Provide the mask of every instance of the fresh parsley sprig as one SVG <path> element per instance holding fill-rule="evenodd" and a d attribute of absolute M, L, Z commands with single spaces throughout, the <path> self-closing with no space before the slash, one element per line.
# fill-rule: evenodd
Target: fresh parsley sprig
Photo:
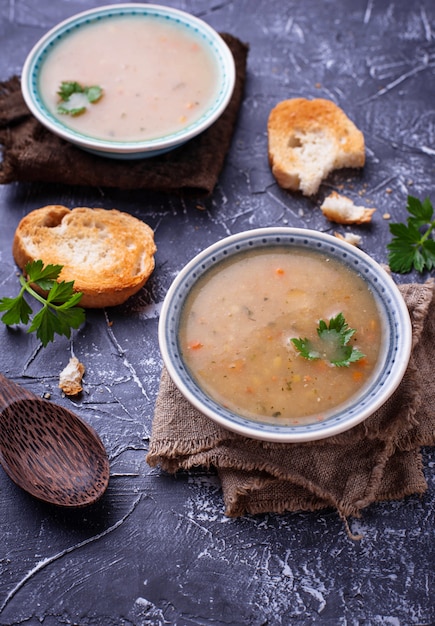
<path fill-rule="evenodd" d="M 61 100 L 61 102 L 57 108 L 58 113 L 74 116 L 80 115 L 86 111 L 88 103 L 93 104 L 99 101 L 103 94 L 102 88 L 96 85 L 90 86 L 83 86 L 79 83 L 75 81 L 63 81 L 61 84 L 57 93 Z"/>
<path fill-rule="evenodd" d="M 422 202 L 413 196 L 408 196 L 407 203 L 407 209 L 410 215 L 405 223 L 390 223 L 390 232 L 395 236 L 387 246 L 389 253 L 388 260 L 391 271 L 399 273 L 407 273 L 414 269 L 421 272 L 435 268 L 435 241 L 433 237 L 435 226 L 435 219 L 433 207 L 428 197 Z"/>
<path fill-rule="evenodd" d="M 64 335 L 69 338 L 72 328 L 77 329 L 85 321 L 85 312 L 83 308 L 77 306 L 82 296 L 82 292 L 73 292 L 74 281 L 67 282 L 63 281 L 57 282 L 58 278 L 63 266 L 51 264 L 44 266 L 41 260 L 28 263 L 25 267 L 25 276 L 21 275 L 19 280 L 21 285 L 20 293 L 15 298 L 5 297 L 0 300 L 0 311 L 5 311 L 0 320 L 7 325 L 16 325 L 22 323 L 27 325 L 30 319 L 29 333 L 36 331 L 36 335 L 45 348 L 50 341 L 54 341 L 54 334 Z M 42 306 L 36 314 L 31 318 L 33 311 L 24 297 L 26 293 L 36 299 Z M 31 285 L 36 285 L 45 292 L 45 297 L 39 294 Z"/>
<path fill-rule="evenodd" d="M 315 342 L 306 338 L 296 338 L 290 339 L 300 355 L 309 360 L 323 359 L 338 367 L 348 367 L 351 363 L 361 360 L 365 355 L 358 349 L 347 344 L 354 335 L 356 330 L 349 327 L 342 313 L 330 319 L 329 324 L 320 319 L 318 328 L 316 329 L 319 341 Z"/>

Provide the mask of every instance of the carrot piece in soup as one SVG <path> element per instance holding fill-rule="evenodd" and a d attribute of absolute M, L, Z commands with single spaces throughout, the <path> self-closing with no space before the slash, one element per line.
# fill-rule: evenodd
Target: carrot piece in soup
<path fill-rule="evenodd" d="M 197 350 L 203 347 L 203 345 L 201 342 L 197 341 L 193 341 L 188 344 L 188 349 L 191 350 Z"/>
<path fill-rule="evenodd" d="M 362 380 L 364 375 L 362 371 L 360 370 L 356 370 L 352 372 L 352 377 L 355 382 L 358 382 Z"/>

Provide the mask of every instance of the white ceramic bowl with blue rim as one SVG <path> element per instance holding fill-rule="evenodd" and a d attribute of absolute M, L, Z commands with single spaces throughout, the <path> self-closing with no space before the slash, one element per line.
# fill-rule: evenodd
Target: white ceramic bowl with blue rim
<path fill-rule="evenodd" d="M 328 234 L 310 230 L 285 227 L 269 227 L 242 232 L 220 240 L 197 255 L 180 271 L 170 287 L 164 300 L 159 321 L 159 343 L 163 361 L 172 380 L 187 400 L 202 413 L 225 428 L 251 438 L 276 442 L 301 442 L 317 440 L 339 434 L 357 425 L 376 411 L 394 392 L 403 378 L 411 355 L 412 329 L 407 306 L 397 286 L 387 272 L 369 256 L 357 248 Z M 230 411 L 214 401 L 200 388 L 183 361 L 178 338 L 180 319 L 185 300 L 194 285 L 204 273 L 232 255 L 257 248 L 270 248 L 271 246 L 300 247 L 304 249 L 322 252 L 346 264 L 366 280 L 377 301 L 385 335 L 376 371 L 361 393 L 344 406 L 338 407 L 334 414 L 323 421 L 305 425 L 288 425 L 272 424 L 246 418 Z"/>
<path fill-rule="evenodd" d="M 230 101 L 235 86 L 235 64 L 231 51 L 217 32 L 205 22 L 185 12 L 160 5 L 136 3 L 110 5 L 92 9 L 79 13 L 61 22 L 44 35 L 31 50 L 27 57 L 22 70 L 21 84 L 23 97 L 32 114 L 47 128 L 55 134 L 87 151 L 103 156 L 119 159 L 132 159 L 152 157 L 178 147 L 201 133 L 214 123 L 221 115 Z M 50 111 L 41 94 L 39 80 L 42 67 L 48 55 L 57 44 L 79 29 L 103 20 L 110 20 L 117 16 L 124 16 L 146 18 L 168 22 L 194 36 L 199 44 L 205 46 L 213 55 L 217 68 L 217 83 L 216 96 L 200 118 L 178 131 L 148 140 L 128 141 L 114 141 L 94 138 L 71 129 Z"/>

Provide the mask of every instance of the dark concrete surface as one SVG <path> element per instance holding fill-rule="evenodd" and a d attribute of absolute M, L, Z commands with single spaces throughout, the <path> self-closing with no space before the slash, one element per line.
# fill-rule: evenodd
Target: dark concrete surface
<path fill-rule="evenodd" d="M 107 493 L 96 506 L 68 512 L 40 503 L 21 491 L 0 470 L 0 624 L 44 625 L 242 625 L 402 626 L 435 624 L 434 589 L 434 514 L 435 508 L 434 449 L 423 450 L 428 489 L 424 496 L 370 506 L 358 520 L 350 520 L 352 530 L 364 534 L 361 542 L 352 541 L 334 510 L 229 519 L 224 514 L 219 482 L 213 472 L 197 471 L 172 477 L 148 467 L 145 461 L 162 363 L 157 342 L 158 311 L 170 283 L 183 264 L 203 248 L 225 235 L 260 226 L 291 225 L 333 232 L 336 228 L 324 219 L 318 207 L 329 190 L 341 189 L 352 198 L 377 209 L 372 224 L 355 230 L 363 237 L 362 248 L 384 264 L 390 237 L 386 212 L 396 221 L 404 220 L 407 194 L 435 199 L 435 5 L 432 0 L 289 0 L 173 0 L 166 3 L 191 12 L 217 29 L 234 34 L 250 45 L 246 91 L 233 143 L 214 194 L 205 200 L 148 193 L 35 184 L 11 184 L 0 188 L 0 297 L 15 294 L 18 281 L 10 247 L 18 221 L 31 210 L 47 204 L 117 208 L 146 221 L 155 231 L 157 246 L 156 269 L 146 288 L 119 308 L 88 312 L 86 325 L 69 340 L 60 338 L 43 350 L 33 335 L 0 325 L 0 371 L 39 395 L 50 392 L 51 399 L 75 411 L 97 429 L 110 455 L 111 477 Z M 368 160 L 363 171 L 333 173 L 314 199 L 284 192 L 276 184 L 268 167 L 266 124 L 269 111 L 280 100 L 297 96 L 330 98 L 340 105 L 365 134 Z M 0 0 L 0 80 L 19 73 L 28 50 L 45 31 L 70 14 L 105 3 L 92 0 Z M 84 394 L 73 400 L 61 396 L 57 377 L 73 353 L 86 365 Z M 403 282 L 427 278 L 413 274 L 396 279 Z"/>

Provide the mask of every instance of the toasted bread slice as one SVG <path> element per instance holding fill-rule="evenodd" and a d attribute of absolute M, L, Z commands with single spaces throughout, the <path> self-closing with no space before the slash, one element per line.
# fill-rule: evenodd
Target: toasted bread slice
<path fill-rule="evenodd" d="M 153 230 L 142 221 L 128 214 L 117 210 L 95 209 L 81 207 L 72 209 L 59 205 L 50 205 L 33 211 L 22 219 L 16 230 L 13 242 L 13 255 L 17 264 L 23 271 L 28 262 L 40 259 L 45 264 L 56 264 L 64 266 L 59 277 L 59 281 L 74 281 L 74 290 L 84 293 L 79 305 L 87 308 L 98 308 L 119 305 L 143 286 L 154 269 L 154 254 L 156 250 Z"/>
<path fill-rule="evenodd" d="M 331 221 L 342 224 L 361 224 L 370 222 L 373 214 L 376 210 L 375 208 L 368 208 L 361 206 L 355 205 L 353 201 L 345 196 L 341 195 L 334 191 L 326 198 L 320 208 L 325 217 Z"/>
<path fill-rule="evenodd" d="M 268 121 L 268 155 L 272 172 L 281 187 L 296 191 L 300 190 L 304 195 L 309 196 L 316 194 L 322 181 L 335 169 L 346 168 L 361 168 L 365 162 L 365 146 L 363 134 L 338 106 L 331 101 L 324 99 L 309 100 L 301 98 L 282 101 L 271 111 Z"/>

